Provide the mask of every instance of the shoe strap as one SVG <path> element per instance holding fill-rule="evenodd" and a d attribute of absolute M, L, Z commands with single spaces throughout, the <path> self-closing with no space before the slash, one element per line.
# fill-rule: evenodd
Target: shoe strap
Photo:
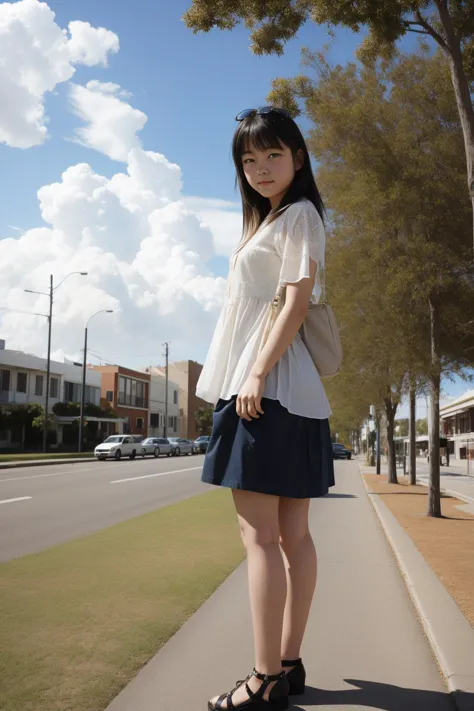
<path fill-rule="evenodd" d="M 283 671 L 275 675 L 271 675 L 263 674 L 259 673 L 254 667 L 253 671 L 253 675 L 260 680 L 265 682 L 270 683 L 274 681 L 277 681 L 285 677 L 285 673 Z"/>
<path fill-rule="evenodd" d="M 282 660 L 281 663 L 283 667 L 294 666 L 302 662 L 302 659 L 300 658 L 293 660 Z"/>

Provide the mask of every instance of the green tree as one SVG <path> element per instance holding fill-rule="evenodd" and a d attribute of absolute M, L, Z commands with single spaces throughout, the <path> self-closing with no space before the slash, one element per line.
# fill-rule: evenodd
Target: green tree
<path fill-rule="evenodd" d="M 417 436 L 428 435 L 428 425 L 427 418 L 421 418 L 416 421 L 416 432 Z"/>
<path fill-rule="evenodd" d="M 470 83 L 474 76 L 474 0 L 400 0 L 355 2 L 349 0 L 243 0 L 193 0 L 191 8 L 184 15 L 185 23 L 195 32 L 207 32 L 216 27 L 227 30 L 234 28 L 241 20 L 251 32 L 251 50 L 257 54 L 282 54 L 285 43 L 293 37 L 307 20 L 331 27 L 346 27 L 357 33 L 365 26 L 369 32 L 359 48 L 359 58 L 366 62 L 378 56 L 392 58 L 398 40 L 408 33 L 417 33 L 434 40 L 442 52 L 437 61 L 443 56 L 447 62 L 454 91 L 453 96 L 463 134 L 468 190 L 473 210 L 471 217 L 474 233 L 474 112 Z"/>
<path fill-rule="evenodd" d="M 195 412 L 194 415 L 198 431 L 200 435 L 210 435 L 211 433 L 213 421 L 213 410 L 212 406 L 198 408 Z"/>
<path fill-rule="evenodd" d="M 276 95 L 280 90 L 294 100 L 304 99 L 305 110 L 315 126 L 309 134 L 309 147 L 319 163 L 318 182 L 331 209 L 332 233 L 327 248 L 328 296 L 338 315 L 345 352 L 343 373 L 327 385 L 330 402 L 343 403 L 347 392 L 367 413 L 369 403 L 385 409 L 389 455 L 389 481 L 397 482 L 393 436 L 395 414 L 410 377 L 429 379 L 434 408 L 439 407 L 439 386 L 441 373 L 458 372 L 472 364 L 473 333 L 465 314 L 472 313 L 473 272 L 467 257 L 470 243 L 470 214 L 462 195 L 463 172 L 462 137 L 448 74 L 438 59 L 422 53 L 371 66 L 329 67 L 321 57 L 312 57 L 319 81 L 288 80 L 273 88 Z M 439 457 L 430 457 L 430 513 L 440 516 Z M 433 427 L 432 447 L 439 446 L 439 435 Z"/>

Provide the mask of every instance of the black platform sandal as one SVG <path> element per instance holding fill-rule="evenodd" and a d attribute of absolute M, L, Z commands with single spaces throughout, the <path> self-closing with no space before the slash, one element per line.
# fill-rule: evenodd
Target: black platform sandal
<path fill-rule="evenodd" d="M 289 706 L 289 685 L 284 671 L 276 675 L 270 675 L 261 674 L 254 668 L 251 674 L 249 674 L 245 680 L 239 681 L 232 691 L 220 695 L 215 704 L 209 701 L 208 706 L 209 711 L 238 711 L 241 709 L 252 709 L 252 711 L 285 711 Z M 249 699 L 236 706 L 232 703 L 232 696 L 235 692 L 244 683 Z M 253 676 L 263 682 L 258 690 L 254 692 L 250 689 L 247 682 Z M 268 685 L 273 682 L 277 682 L 270 691 L 268 701 L 263 698 Z M 226 706 L 223 706 L 224 701 L 227 701 Z"/>
<path fill-rule="evenodd" d="M 289 685 L 289 695 L 299 695 L 303 694 L 305 690 L 306 672 L 304 665 L 301 658 L 294 660 L 282 660 L 281 664 L 283 668 L 288 667 L 294 667 L 286 675 Z"/>
<path fill-rule="evenodd" d="M 300 695 L 304 694 L 306 677 L 306 671 L 301 658 L 294 660 L 282 660 L 281 664 L 283 668 L 288 667 L 295 667 L 285 675 L 289 684 L 289 695 Z M 246 680 L 240 680 L 236 682 L 237 686 L 238 687 L 250 678 L 251 674 Z"/>

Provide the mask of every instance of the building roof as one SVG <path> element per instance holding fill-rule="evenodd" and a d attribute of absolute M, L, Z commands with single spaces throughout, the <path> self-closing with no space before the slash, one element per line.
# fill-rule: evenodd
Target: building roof
<path fill-rule="evenodd" d="M 457 398 L 445 404 L 440 407 L 440 416 L 450 416 L 467 410 L 471 407 L 474 407 L 474 390 L 467 391 Z"/>

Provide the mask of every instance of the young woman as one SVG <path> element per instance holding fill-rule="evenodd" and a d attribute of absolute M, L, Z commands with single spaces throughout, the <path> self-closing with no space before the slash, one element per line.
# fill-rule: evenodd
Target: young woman
<path fill-rule="evenodd" d="M 255 669 L 229 693 L 213 698 L 208 705 L 209 710 L 234 709 L 288 709 L 288 694 L 303 693 L 306 673 L 299 654 L 316 584 L 317 556 L 308 525 L 309 499 L 325 495 L 334 483 L 333 456 L 328 420 L 331 410 L 318 373 L 299 334 L 310 301 L 319 301 L 325 248 L 322 201 L 312 173 L 308 151 L 300 129 L 285 111 L 272 107 L 242 111 L 236 118 L 239 123 L 233 139 L 233 154 L 243 205 L 243 239 L 233 254 L 225 301 L 197 387 L 197 396 L 216 404 L 213 420 L 213 428 L 202 472 L 202 482 L 231 488 L 248 561 L 249 586 L 255 645 Z M 271 328 L 272 303 L 279 284 L 286 286 L 284 302 Z"/>

